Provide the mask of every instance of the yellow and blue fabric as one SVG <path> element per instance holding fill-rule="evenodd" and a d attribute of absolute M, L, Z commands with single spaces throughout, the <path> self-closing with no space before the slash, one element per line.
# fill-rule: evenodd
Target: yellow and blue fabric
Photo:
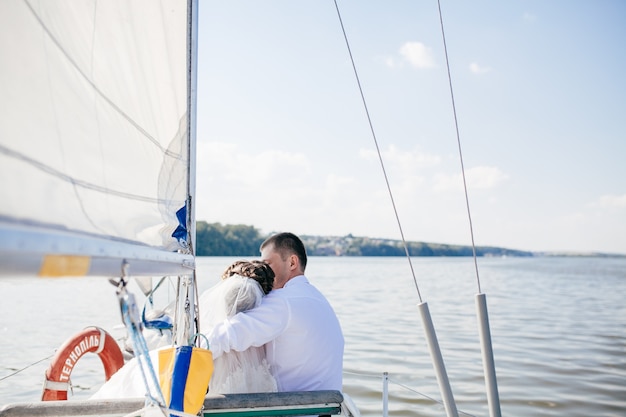
<path fill-rule="evenodd" d="M 159 382 L 167 407 L 173 410 L 180 411 L 190 414 L 196 414 L 201 410 L 213 370 L 213 360 L 211 350 L 190 346 L 176 346 L 159 351 Z"/>

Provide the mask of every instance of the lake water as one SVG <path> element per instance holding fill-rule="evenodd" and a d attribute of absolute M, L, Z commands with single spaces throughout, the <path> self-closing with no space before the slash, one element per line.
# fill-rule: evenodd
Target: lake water
<path fill-rule="evenodd" d="M 582 258 L 479 258 L 481 288 L 487 297 L 502 414 L 512 416 L 626 416 L 626 259 Z M 340 319 L 346 339 L 344 389 L 356 402 L 364 416 L 381 416 L 382 373 L 388 371 L 390 382 L 390 416 L 445 416 L 443 406 L 435 401 L 441 399 L 417 307 L 419 300 L 407 260 L 400 258 L 340 258 L 312 257 L 307 268 L 308 278 L 329 298 Z M 86 326 L 97 325 L 111 331 L 114 336 L 123 336 L 114 288 L 104 279 L 0 279 L 0 403 L 40 400 L 44 372 L 55 349 L 69 337 Z M 475 313 L 475 296 L 477 289 L 473 260 L 465 258 L 412 258 L 421 297 L 428 303 L 460 415 L 488 416 Z M 69 399 L 85 399 L 104 381 L 104 374 L 96 354 L 80 359 L 72 374 L 73 392 Z M 236 258 L 198 258 L 199 290 L 207 289 L 216 282 L 221 271 Z M 9 374 L 31 365 L 17 374 L 7 378 Z M 175 292 L 169 287 L 162 291 L 171 295 Z"/>

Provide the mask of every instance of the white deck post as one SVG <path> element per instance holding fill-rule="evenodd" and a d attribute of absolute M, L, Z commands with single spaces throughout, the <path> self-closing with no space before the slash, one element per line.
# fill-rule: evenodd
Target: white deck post
<path fill-rule="evenodd" d="M 443 360 L 437 339 L 427 303 L 423 302 L 418 305 L 426 336 L 433 364 L 437 378 L 440 390 L 444 403 L 445 410 L 448 417 L 458 417 L 458 413 Z"/>
<path fill-rule="evenodd" d="M 475 297 L 476 302 L 477 314 L 479 321 L 479 331 L 485 380 L 487 387 L 487 393 L 490 415 L 492 417 L 500 417 L 501 413 L 493 353 L 491 339 L 490 329 L 485 294 L 479 293 Z"/>

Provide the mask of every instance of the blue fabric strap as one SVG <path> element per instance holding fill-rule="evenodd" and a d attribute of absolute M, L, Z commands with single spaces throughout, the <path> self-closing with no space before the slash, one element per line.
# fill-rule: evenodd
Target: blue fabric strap
<path fill-rule="evenodd" d="M 171 391 L 170 404 L 171 409 L 179 411 L 184 411 L 184 397 L 187 380 L 193 347 L 191 346 L 181 346 L 177 348 L 175 364 L 173 370 Z"/>

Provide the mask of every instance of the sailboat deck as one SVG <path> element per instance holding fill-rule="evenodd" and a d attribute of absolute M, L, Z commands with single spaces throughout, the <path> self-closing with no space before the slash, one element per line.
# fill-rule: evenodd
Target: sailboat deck
<path fill-rule="evenodd" d="M 343 395 L 338 391 L 318 391 L 240 394 L 209 395 L 205 398 L 204 407 L 201 415 L 207 417 L 219 417 L 297 416 L 306 415 L 333 415 L 340 414 Z M 134 415 L 135 411 L 141 410 L 145 404 L 144 398 L 134 399 L 98 400 L 66 401 L 50 401 L 30 403 L 19 403 L 9 404 L 0 409 L 0 417 L 51 416 L 121 416 Z"/>

